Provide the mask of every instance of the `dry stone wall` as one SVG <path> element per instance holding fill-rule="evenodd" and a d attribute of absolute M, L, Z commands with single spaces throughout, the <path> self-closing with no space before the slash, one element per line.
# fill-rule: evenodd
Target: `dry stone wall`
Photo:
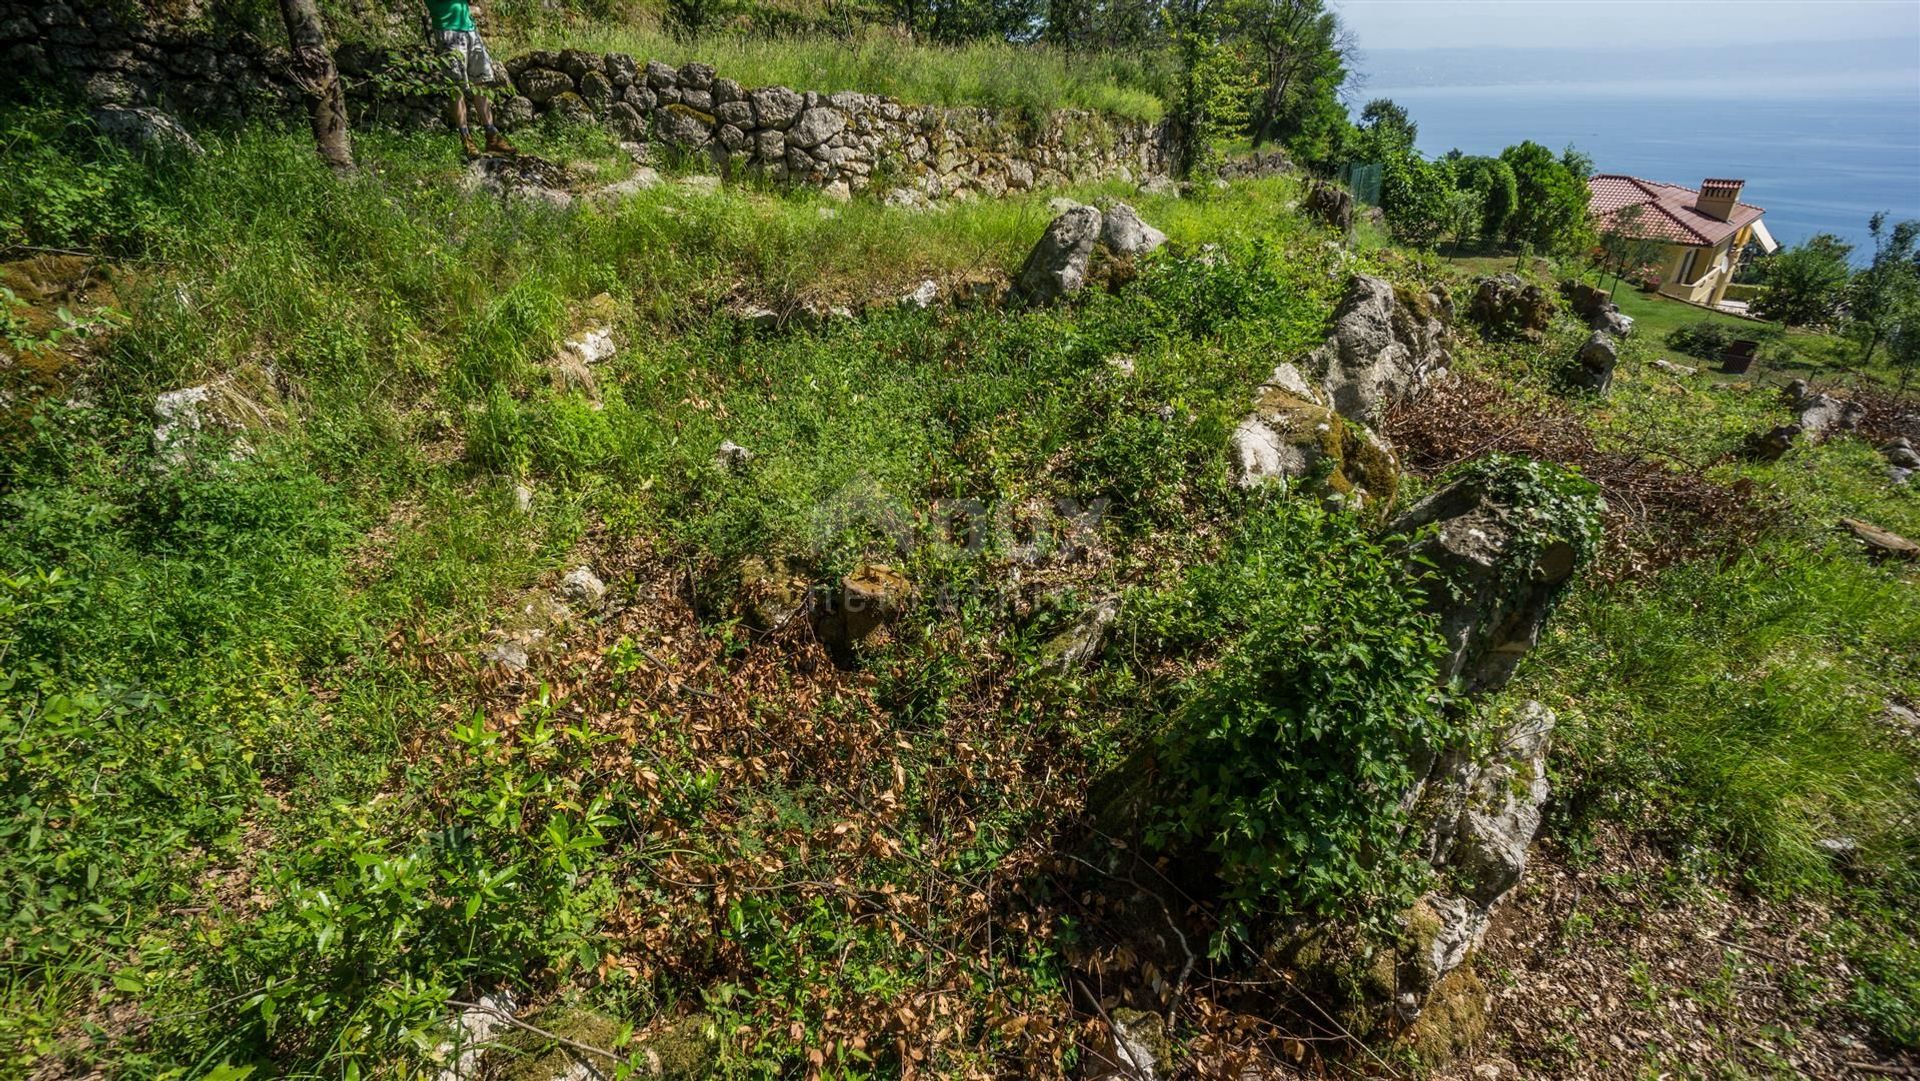
<path fill-rule="evenodd" d="M 725 173 L 749 173 L 842 195 L 871 191 L 899 203 L 982 196 L 1110 177 L 1135 182 L 1167 174 L 1169 162 L 1163 125 L 1065 109 L 1040 117 L 983 108 L 918 106 L 851 91 L 830 93 L 742 85 L 700 62 L 675 67 L 622 54 L 533 51 L 504 60 L 496 92 L 502 124 L 510 129 L 549 117 L 603 125 L 622 139 L 676 149 Z M 0 79 L 18 86 L 71 80 L 96 108 L 157 109 L 203 123 L 293 115 L 300 107 L 283 48 L 211 13 L 159 20 L 134 3 L 0 0 Z M 435 79 L 434 58 L 420 50 L 389 50 L 347 44 L 336 52 L 355 123 L 427 129 L 445 123 L 446 95 Z"/>

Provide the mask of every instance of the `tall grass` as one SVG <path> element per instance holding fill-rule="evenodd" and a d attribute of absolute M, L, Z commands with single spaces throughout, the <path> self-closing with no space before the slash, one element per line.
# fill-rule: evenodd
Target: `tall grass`
<path fill-rule="evenodd" d="M 1071 54 L 1046 46 L 987 41 L 947 46 L 915 42 L 879 31 L 851 37 L 745 35 L 729 33 L 682 36 L 644 25 L 591 22 L 545 22 L 521 32 L 505 48 L 571 48 L 623 52 L 676 65 L 695 60 L 713 64 L 721 75 L 751 86 L 776 84 L 823 92 L 851 90 L 890 96 L 912 104 L 991 107 L 1040 114 L 1053 109 L 1074 107 L 1152 121 L 1162 116 L 1168 69 L 1157 54 Z"/>
<path fill-rule="evenodd" d="M 1622 815 L 1668 833 L 1685 847 L 1771 887 L 1834 881 L 1832 842 L 1858 846 L 1868 863 L 1896 866 L 1912 862 L 1920 835 L 1920 796 L 1913 783 L 1913 760 L 1880 715 L 1891 695 L 1910 696 L 1920 687 L 1920 604 L 1901 574 L 1873 567 L 1843 546 L 1811 547 L 1796 539 L 1772 542 L 1728 566 L 1680 565 L 1643 584 L 1581 597 L 1567 609 L 1542 646 L 1528 688 L 1567 707 L 1563 737 L 1572 752 L 1572 787 L 1566 807 L 1575 815 Z"/>

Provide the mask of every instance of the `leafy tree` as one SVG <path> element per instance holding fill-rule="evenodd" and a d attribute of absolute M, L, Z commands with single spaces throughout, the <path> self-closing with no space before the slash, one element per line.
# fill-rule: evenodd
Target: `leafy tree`
<path fill-rule="evenodd" d="M 1450 258 L 1458 255 L 1460 247 L 1467 238 L 1478 233 L 1481 227 L 1482 200 L 1479 194 L 1469 189 L 1450 185 L 1443 198 L 1444 207 L 1443 219 L 1446 232 L 1452 237 Z"/>
<path fill-rule="evenodd" d="M 1920 308 L 1910 308 L 1899 322 L 1890 327 L 1886 335 L 1889 364 L 1900 372 L 1899 393 L 1904 394 L 1916 369 L 1920 369 Z"/>
<path fill-rule="evenodd" d="M 1854 276 L 1847 292 L 1847 308 L 1850 321 L 1849 334 L 1865 345 L 1859 363 L 1864 366 L 1870 363 L 1873 354 L 1891 329 L 1912 316 L 1914 307 L 1920 306 L 1920 269 L 1915 262 L 1915 244 L 1920 238 L 1920 221 L 1902 221 L 1888 230 L 1886 212 L 1880 212 L 1870 218 L 1870 231 L 1875 243 L 1875 255 L 1869 267 Z"/>
<path fill-rule="evenodd" d="M 1547 148 L 1529 140 L 1503 150 L 1501 158 L 1513 171 L 1516 188 L 1516 206 L 1504 226 L 1508 242 L 1546 254 L 1578 249 L 1586 231 L 1587 185 Z"/>
<path fill-rule="evenodd" d="M 1181 79 L 1173 118 L 1180 129 L 1178 165 L 1183 173 L 1207 176 L 1218 167 L 1218 141 L 1243 131 L 1248 119 L 1247 104 L 1255 80 L 1234 44 L 1202 29 L 1188 29 L 1176 33 L 1175 44 L 1181 63 Z"/>
<path fill-rule="evenodd" d="M 1381 191 L 1381 208 L 1396 236 L 1418 246 L 1429 246 L 1439 238 L 1450 223 L 1448 197 L 1454 191 L 1450 174 L 1444 166 L 1425 161 L 1416 151 L 1406 148 L 1384 161 Z"/>
<path fill-rule="evenodd" d="M 1512 168 L 1502 159 L 1477 156 L 1463 156 L 1454 165 L 1457 187 L 1472 192 L 1478 200 L 1477 218 L 1480 236 L 1491 240 L 1498 239 L 1502 234 L 1518 200 L 1516 181 Z"/>
<path fill-rule="evenodd" d="M 1756 314 L 1793 326 L 1827 323 L 1835 318 L 1841 306 L 1851 273 L 1849 257 L 1853 247 L 1831 233 L 1821 233 L 1763 260 L 1765 287 L 1753 306 Z"/>
<path fill-rule="evenodd" d="M 1258 96 L 1252 108 L 1251 133 L 1255 147 L 1277 140 L 1290 140 L 1305 130 L 1310 119 L 1323 117 L 1327 103 L 1336 102 L 1352 49 L 1351 40 L 1323 0 L 1224 0 L 1224 32 L 1244 44 L 1258 68 Z"/>
<path fill-rule="evenodd" d="M 1411 148 L 1417 140 L 1417 125 L 1410 117 L 1405 108 L 1386 98 L 1371 100 L 1364 108 L 1361 115 L 1361 129 L 1374 135 L 1382 147 Z"/>
<path fill-rule="evenodd" d="M 1601 265 L 1604 271 L 1612 271 L 1616 289 L 1622 277 L 1634 273 L 1657 259 L 1664 247 L 1663 242 L 1649 237 L 1641 221 L 1643 208 L 1638 205 L 1624 208 L 1614 216 L 1600 237 Z"/>
<path fill-rule="evenodd" d="M 1595 164 L 1592 156 L 1577 149 L 1573 144 L 1569 143 L 1564 149 L 1560 159 L 1562 164 L 1571 173 L 1583 182 L 1592 176 L 1595 170 Z"/>

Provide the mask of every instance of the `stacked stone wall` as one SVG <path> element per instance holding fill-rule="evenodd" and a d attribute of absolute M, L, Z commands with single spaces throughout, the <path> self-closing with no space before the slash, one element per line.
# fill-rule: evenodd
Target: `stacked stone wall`
<path fill-rule="evenodd" d="M 1098 179 L 1141 181 L 1166 174 L 1169 164 L 1164 125 L 1078 110 L 1059 110 L 1040 116 L 988 108 L 917 106 L 870 94 L 745 86 L 698 62 L 675 67 L 619 53 L 529 52 L 500 62 L 495 93 L 501 124 L 509 129 L 553 118 L 601 125 L 626 140 L 670 148 L 729 174 L 742 172 L 842 195 L 871 191 L 898 203 L 985 195 Z M 301 104 L 283 46 L 208 14 L 173 20 L 157 18 L 136 3 L 0 0 L 0 79 L 17 85 L 72 82 L 95 108 L 155 108 L 202 124 L 296 115 Z M 336 54 L 355 123 L 422 129 L 444 124 L 447 100 L 430 53 L 347 45 Z"/>

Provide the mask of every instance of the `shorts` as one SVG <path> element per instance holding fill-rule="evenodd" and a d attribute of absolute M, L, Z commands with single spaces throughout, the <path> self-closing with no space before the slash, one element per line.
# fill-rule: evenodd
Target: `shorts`
<path fill-rule="evenodd" d="M 480 35 L 475 31 L 436 30 L 432 36 L 435 49 L 445 54 L 445 70 L 454 81 L 465 85 L 471 83 L 486 84 L 494 81 L 494 72 L 490 56 Z"/>

